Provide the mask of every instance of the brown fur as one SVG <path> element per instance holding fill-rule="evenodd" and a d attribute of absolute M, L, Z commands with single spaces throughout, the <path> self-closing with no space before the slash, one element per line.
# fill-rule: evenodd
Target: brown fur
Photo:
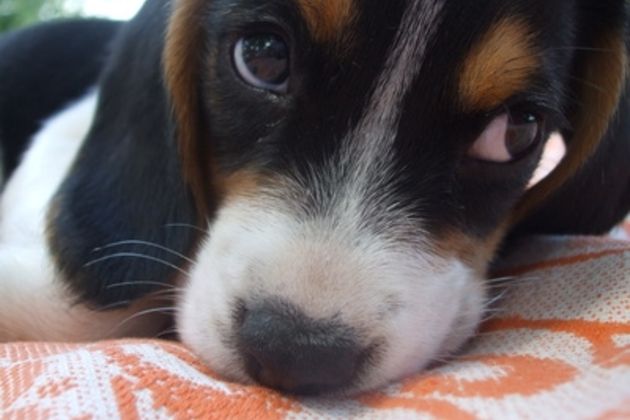
<path fill-rule="evenodd" d="M 472 49 L 465 59 L 460 71 L 459 88 L 460 99 L 465 109 L 482 110 L 489 110 L 498 106 L 516 93 L 526 88 L 531 77 L 539 67 L 539 58 L 534 47 L 531 30 L 524 22 L 510 18 L 500 21 L 492 27 Z"/>
<path fill-rule="evenodd" d="M 508 228 L 507 223 L 503 223 L 497 229 L 485 238 L 479 238 L 465 233 L 458 230 L 451 230 L 441 235 L 436 242 L 435 251 L 438 255 L 446 259 L 452 258 L 456 258 L 466 263 L 468 267 L 472 268 L 480 277 L 487 277 L 488 262 L 493 261 L 496 251 Z"/>
<path fill-rule="evenodd" d="M 224 178 L 219 187 L 222 189 L 221 194 L 224 199 L 224 203 L 234 199 L 257 194 L 258 191 L 262 184 L 264 184 L 263 176 L 255 172 L 247 170 L 239 170 Z"/>
<path fill-rule="evenodd" d="M 170 95 L 177 125 L 178 142 L 185 179 L 189 184 L 196 198 L 199 213 L 203 215 L 207 214 L 208 198 L 207 184 L 213 182 L 209 153 L 199 140 L 206 129 L 200 114 L 199 104 L 200 100 L 199 91 L 200 72 L 202 67 L 199 51 L 202 51 L 203 32 L 201 19 L 206 0 L 177 0 L 174 5 L 168 29 L 163 57 L 166 82 Z"/>
<path fill-rule="evenodd" d="M 333 43 L 341 39 L 344 31 L 350 24 L 353 18 L 354 5 L 352 0 L 297 0 L 298 4 L 306 22 L 309 30 L 318 42 L 327 43 Z"/>

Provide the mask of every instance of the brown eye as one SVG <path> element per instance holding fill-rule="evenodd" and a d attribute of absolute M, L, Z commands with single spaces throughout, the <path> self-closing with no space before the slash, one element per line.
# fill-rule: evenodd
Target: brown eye
<path fill-rule="evenodd" d="M 468 153 L 470 157 L 480 160 L 497 163 L 508 163 L 518 159 L 529 152 L 542 140 L 543 130 L 541 119 L 533 114 L 525 112 L 507 112 L 496 117 L 487 127 L 471 148 Z"/>
<path fill-rule="evenodd" d="M 541 134 L 541 124 L 537 116 L 530 113 L 522 112 L 510 113 L 509 122 L 506 138 L 506 146 L 509 153 L 513 159 L 517 159 L 530 150 L 540 140 Z"/>
<path fill-rule="evenodd" d="M 290 60 L 289 47 L 282 37 L 272 33 L 263 33 L 243 37 L 237 42 L 234 48 L 234 62 L 237 72 L 244 81 L 255 87 L 278 93 L 286 93 L 288 89 L 288 84 L 290 73 Z"/>

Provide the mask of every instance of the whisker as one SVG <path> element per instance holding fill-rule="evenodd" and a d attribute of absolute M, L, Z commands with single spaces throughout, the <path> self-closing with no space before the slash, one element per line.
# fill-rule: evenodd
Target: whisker
<path fill-rule="evenodd" d="M 197 226 L 191 224 L 181 223 L 172 223 L 164 225 L 164 227 L 169 228 L 186 228 L 199 231 L 200 232 L 206 234 L 210 232 L 206 229 L 204 229 Z"/>
<path fill-rule="evenodd" d="M 122 241 L 116 242 L 100 247 L 94 249 L 93 252 L 97 252 L 117 247 L 128 245 L 142 245 L 164 251 L 180 258 L 194 265 L 194 260 L 193 260 L 186 256 L 181 253 L 164 246 L 154 243 L 146 241 L 138 240 L 128 240 L 126 241 Z"/>
<path fill-rule="evenodd" d="M 487 315 L 482 318 L 481 319 L 479 324 L 481 325 L 496 318 L 499 314 L 500 315 L 506 311 L 498 311 L 500 312 L 487 313 Z"/>
<path fill-rule="evenodd" d="M 570 79 L 580 83 L 585 86 L 593 89 L 599 92 L 600 93 L 605 93 L 607 92 L 605 88 L 592 82 L 582 78 L 575 76 L 569 76 Z"/>
<path fill-rule="evenodd" d="M 122 307 L 126 307 L 134 303 L 130 300 L 119 300 L 121 301 L 114 302 L 104 306 L 96 308 L 95 311 L 98 312 L 106 312 L 112 310 L 120 309 Z"/>
<path fill-rule="evenodd" d="M 186 289 L 178 287 L 171 286 L 170 288 L 157 291 L 151 294 L 151 296 L 168 295 L 177 296 L 185 292 Z"/>
<path fill-rule="evenodd" d="M 105 262 L 114 259 L 131 258 L 135 258 L 142 259 L 162 264 L 175 270 L 186 276 L 190 276 L 190 273 L 175 265 L 165 260 L 155 257 L 143 254 L 137 253 L 125 253 L 124 252 L 110 255 L 90 261 L 83 266 L 84 268 L 88 268 L 97 264 Z"/>
<path fill-rule="evenodd" d="M 515 276 L 513 277 L 507 277 L 499 278 L 494 280 L 490 280 L 488 283 L 490 289 L 496 289 L 504 287 L 513 287 L 513 286 L 534 281 L 540 281 L 542 277 L 531 276 L 525 277 L 521 277 Z"/>
<path fill-rule="evenodd" d="M 489 284 L 503 283 L 508 282 L 515 279 L 517 277 L 511 276 L 508 276 L 504 277 L 500 277 L 487 280 L 486 283 Z"/>
<path fill-rule="evenodd" d="M 506 311 L 504 308 L 498 307 L 487 307 L 489 308 L 484 308 L 483 311 L 484 314 L 492 314 L 493 316 L 497 314 L 501 314 L 505 312 Z"/>
<path fill-rule="evenodd" d="M 171 328 L 166 330 L 165 330 L 155 335 L 155 336 L 153 337 L 158 339 L 178 333 L 178 329 L 176 328 Z"/>
<path fill-rule="evenodd" d="M 448 365 L 458 358 L 454 356 L 452 357 L 438 357 L 432 358 L 429 364 L 433 367 L 431 368 L 434 369 L 442 367 L 441 365 Z"/>
<path fill-rule="evenodd" d="M 485 304 L 486 311 L 491 310 L 493 305 L 504 298 L 508 292 L 509 291 L 505 290 L 489 300 Z"/>
<path fill-rule="evenodd" d="M 107 286 L 107 289 L 111 289 L 121 287 L 133 286 L 140 285 L 157 286 L 167 288 L 167 291 L 170 291 L 176 288 L 176 287 L 165 283 L 148 281 L 130 281 L 126 282 L 115 283 Z"/>
<path fill-rule="evenodd" d="M 138 312 L 126 318 L 119 323 L 110 331 L 108 335 L 110 335 L 117 331 L 121 327 L 130 322 L 141 317 L 153 314 L 173 314 L 178 312 L 178 308 L 171 306 L 163 307 L 153 308 L 141 311 Z"/>

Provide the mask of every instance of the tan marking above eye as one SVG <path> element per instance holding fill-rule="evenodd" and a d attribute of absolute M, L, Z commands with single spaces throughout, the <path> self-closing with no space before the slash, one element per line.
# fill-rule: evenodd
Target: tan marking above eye
<path fill-rule="evenodd" d="M 459 87 L 460 100 L 466 109 L 483 110 L 489 110 L 495 108 L 515 94 L 525 89 L 533 76 L 539 68 L 540 60 L 533 41 L 533 34 L 530 27 L 523 20 L 505 19 L 492 26 L 476 45 L 470 50 L 460 70 Z"/>
<path fill-rule="evenodd" d="M 308 26 L 309 30 L 317 41 L 322 42 L 333 42 L 342 38 L 341 34 L 348 27 L 354 16 L 353 12 L 354 8 L 353 0 L 297 0 L 298 5 Z"/>

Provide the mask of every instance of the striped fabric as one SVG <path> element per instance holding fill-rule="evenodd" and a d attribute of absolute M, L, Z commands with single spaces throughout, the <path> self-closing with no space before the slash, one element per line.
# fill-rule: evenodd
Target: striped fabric
<path fill-rule="evenodd" d="M 159 341 L 117 341 L 78 345 L 45 343 L 0 345 L 0 418 L 80 419 L 303 418 L 421 418 L 488 419 L 528 418 L 537 419 L 613 419 L 630 418 L 630 240 L 629 224 L 614 233 L 614 238 L 532 238 L 517 244 L 496 275 L 515 277 L 509 283 L 496 285 L 499 301 L 495 318 L 484 325 L 480 333 L 456 360 L 377 392 L 342 400 L 292 399 L 268 390 L 223 382 L 204 367 L 189 351 L 177 344 Z"/>

